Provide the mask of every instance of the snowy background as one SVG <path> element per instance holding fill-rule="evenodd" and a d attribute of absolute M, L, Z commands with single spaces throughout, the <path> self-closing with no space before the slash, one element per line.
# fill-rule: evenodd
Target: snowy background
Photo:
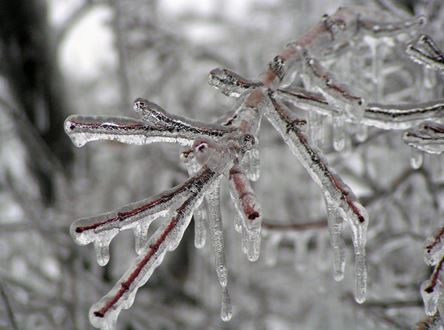
<path fill-rule="evenodd" d="M 133 235 L 122 232 L 111 243 L 111 262 L 105 267 L 97 266 L 93 246 L 78 247 L 69 235 L 69 225 L 77 218 L 101 213 L 158 193 L 185 180 L 188 174 L 179 159 L 180 148 L 169 145 L 132 146 L 102 141 L 76 149 L 63 131 L 63 121 L 70 113 L 133 116 L 132 103 L 139 96 L 158 103 L 170 112 L 209 122 L 231 109 L 233 101 L 207 85 L 208 72 L 215 67 L 229 68 L 254 80 L 282 48 L 316 23 L 324 13 L 333 13 L 338 6 L 354 4 L 359 1 L 300 0 L 296 1 L 272 0 L 255 1 L 177 0 L 33 0 L 19 1 L 18 10 L 11 4 L 0 4 L 0 141 L 0 329 L 90 329 L 88 314 L 89 307 L 108 291 L 135 259 Z M 260 133 L 261 177 L 254 185 L 263 210 L 265 226 L 261 258 L 251 264 L 241 251 L 240 235 L 234 231 L 233 220 L 235 213 L 226 188 L 222 189 L 224 223 L 233 317 L 229 323 L 220 320 L 220 292 L 209 247 L 194 249 L 193 226 L 189 227 L 178 249 L 168 255 L 147 284 L 140 289 L 132 308 L 121 313 L 117 329 L 407 329 L 425 317 L 419 287 L 432 270 L 423 262 L 423 248 L 426 238 L 442 225 L 444 171 L 440 156 L 425 156 L 423 168 L 415 171 L 410 166 L 410 150 L 401 140 L 401 132 L 369 129 L 367 141 L 357 142 L 352 127 L 348 128 L 350 141 L 343 153 L 334 152 L 331 143 L 331 123 L 325 123 L 326 142 L 321 147 L 330 164 L 350 186 L 367 207 L 370 217 L 367 251 L 369 278 L 367 302 L 359 306 L 353 299 L 353 258 L 350 235 L 346 229 L 347 259 L 345 278 L 341 283 L 334 280 L 324 204 L 321 193 L 271 126 L 264 119 Z M 400 53 L 401 46 L 385 46 L 385 67 L 398 70 L 400 78 L 387 78 L 380 103 L 424 101 L 442 96 L 442 78 L 437 75 L 431 88 L 424 88 L 424 70 Z M 395 4 L 407 13 L 422 13 L 439 1 L 375 1 L 368 5 Z M 443 46 L 444 9 L 438 5 L 428 32 Z M 346 82 L 354 74 L 366 75 L 367 63 L 359 73 L 347 71 L 346 64 L 352 57 L 331 65 Z M 320 226 L 303 226 L 320 221 Z M 19 28 L 13 21 L 23 22 Z"/>

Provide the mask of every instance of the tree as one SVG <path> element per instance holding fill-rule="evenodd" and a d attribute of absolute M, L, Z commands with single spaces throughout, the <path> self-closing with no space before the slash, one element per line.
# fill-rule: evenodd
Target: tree
<path fill-rule="evenodd" d="M 74 116 L 67 119 L 64 128 L 78 146 L 99 139 L 139 144 L 151 142 L 177 142 L 186 148 L 182 153 L 190 178 L 185 180 L 184 169 L 162 148 L 143 151 L 111 145 L 92 146 L 89 169 L 75 173 L 71 185 L 64 187 L 73 199 L 62 199 L 56 207 L 61 208 L 66 226 L 70 221 L 69 206 L 76 208 L 72 212 L 82 217 L 86 208 L 107 209 L 159 192 L 156 186 L 175 188 L 114 212 L 76 222 L 70 229 L 74 238 L 83 244 L 94 241 L 99 264 L 108 262 L 108 244 L 120 230 L 135 227 L 136 249 L 143 251 L 136 264 L 120 281 L 115 281 L 128 265 L 128 238 L 113 242 L 111 263 L 102 272 L 91 264 L 89 254 L 75 248 L 62 234 L 62 246 L 70 252 L 58 258 L 58 265 L 70 274 L 69 286 L 75 288 L 66 300 L 75 307 L 71 320 L 73 327 L 82 327 L 81 314 L 98 293 L 90 272 L 101 273 L 104 283 L 117 282 L 112 292 L 92 308 L 90 317 L 94 325 L 105 328 L 114 322 L 117 310 L 131 305 L 137 288 L 144 283 L 167 251 L 176 247 L 184 234 L 179 248 L 158 271 L 139 294 L 130 314 L 122 313 L 119 325 L 140 328 L 208 327 L 218 321 L 203 306 L 212 310 L 220 295 L 212 293 L 217 286 L 209 283 L 203 291 L 198 277 L 208 276 L 208 259 L 185 248 L 192 237 L 185 232 L 193 213 L 195 245 L 202 248 L 206 221 L 210 222 L 209 239 L 215 252 L 216 270 L 222 289 L 222 319 L 231 318 L 226 271 L 230 269 L 229 287 L 234 294 L 235 315 L 224 327 L 268 327 L 302 325 L 312 328 L 372 327 L 372 321 L 381 326 L 404 328 L 423 318 L 418 286 L 427 276 L 421 256 L 421 243 L 439 226 L 441 176 L 438 156 L 429 156 L 421 168 L 422 152 L 441 153 L 441 143 L 439 70 L 442 66 L 442 54 L 439 48 L 440 4 L 425 6 L 420 3 L 411 8 L 415 14 L 422 10 L 430 21 L 424 26 L 425 20 L 398 7 L 389 6 L 385 11 L 354 7 L 339 9 L 332 15 L 324 15 L 314 27 L 274 58 L 258 80 L 251 80 L 226 69 L 211 70 L 209 82 L 226 95 L 240 98 L 234 110 L 212 125 L 204 124 L 211 117 L 198 111 L 188 114 L 201 121 L 193 121 L 167 112 L 151 101 L 137 99 L 133 105 L 143 120 L 130 118 Z M 192 78 L 207 61 L 229 68 L 243 67 L 224 58 L 233 58 L 211 44 L 193 46 L 162 27 L 155 14 L 147 18 L 142 4 L 120 3 L 115 3 L 114 30 L 117 34 L 121 100 L 132 98 L 147 77 L 133 72 L 145 58 L 151 58 L 147 70 L 154 73 L 147 97 L 155 96 L 167 108 L 209 108 L 223 116 L 220 105 L 226 101 L 206 92 Z M 370 284 L 368 302 L 356 306 L 348 297 L 352 287 L 345 266 L 344 246 L 353 244 L 355 252 L 355 299 L 361 304 L 366 293 L 365 234 L 368 222 L 367 213 L 347 186 L 357 191 L 370 216 L 367 253 Z M 240 213 L 236 228 L 244 233 L 241 241 L 226 224 L 224 244 L 218 200 L 222 202 L 224 214 L 228 213 L 223 191 L 219 197 L 219 182 L 224 177 L 231 182 L 231 194 Z M 429 245 L 435 270 L 424 290 L 438 293 L 441 251 L 439 234 Z M 271 122 L 303 166 L 298 170 L 279 139 L 266 127 L 257 135 L 261 114 Z M 235 255 L 242 249 L 252 261 L 259 257 L 260 225 L 262 217 L 263 257 L 254 265 L 246 265 Z M 160 215 L 164 221 L 146 244 L 148 224 Z M 288 272 L 288 252 L 294 249 L 297 273 Z M 351 241 L 340 239 L 344 219 L 351 229 Z M 257 179 L 259 148 L 262 161 L 262 178 L 253 187 L 248 180 Z M 345 278 L 343 287 L 331 281 L 329 262 L 333 259 L 335 279 Z M 291 7 L 277 8 L 272 17 L 287 17 Z M 440 325 L 439 315 L 432 305 L 432 317 L 423 321 Z M 202 25 L 222 22 L 227 18 L 216 14 Z M 405 142 L 413 147 L 411 169 L 408 163 L 408 149 Z M 137 309 L 149 307 L 149 322 Z M 250 77 L 261 70 L 246 69 L 241 74 Z M 271 42 L 267 39 L 265 52 L 259 55 L 270 56 Z M 152 182 L 148 187 L 139 179 L 147 175 Z M 155 3 L 149 5 L 150 13 L 161 10 Z M 249 49 L 245 62 L 255 63 Z M 333 250 L 328 249 L 327 222 Z M 313 184 L 306 171 L 322 190 L 312 189 Z M 116 166 L 109 161 L 118 159 L 119 153 L 124 155 Z M 73 192 L 81 188 L 89 198 Z M 439 296 L 435 294 L 427 301 L 438 302 Z M 204 198 L 207 205 L 196 209 Z M 169 301 L 171 310 L 162 312 Z M 222 252 L 227 252 L 228 268 Z M 92 182 L 93 172 L 100 181 Z M 140 166 L 139 158 L 149 164 Z M 260 8 L 267 14 L 271 7 Z"/>

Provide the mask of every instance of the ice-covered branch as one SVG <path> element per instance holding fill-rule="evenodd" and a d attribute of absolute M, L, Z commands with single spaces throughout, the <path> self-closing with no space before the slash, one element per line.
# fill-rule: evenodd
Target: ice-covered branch
<path fill-rule="evenodd" d="M 109 117 L 71 116 L 65 121 L 65 129 L 77 147 L 94 140 L 114 140 L 125 143 L 142 144 L 157 142 L 175 143 L 187 147 L 181 154 L 190 177 L 183 183 L 158 195 L 98 216 L 78 220 L 71 227 L 72 236 L 80 244 L 94 243 L 100 265 L 106 264 L 109 258 L 108 246 L 114 236 L 124 229 L 133 229 L 136 236 L 136 249 L 139 255 L 136 261 L 109 293 L 91 308 L 90 315 L 92 324 L 103 329 L 111 328 L 122 308 L 129 308 L 139 287 L 145 283 L 168 251 L 176 248 L 193 215 L 195 223 L 195 246 L 201 248 L 208 238 L 213 249 L 216 272 L 221 288 L 221 316 L 224 321 L 230 320 L 232 313 L 228 287 L 228 274 L 221 209 L 221 183 L 229 182 L 232 199 L 237 209 L 239 219 L 235 224 L 236 230 L 242 233 L 242 248 L 249 260 L 256 261 L 260 254 L 262 212 L 251 182 L 259 179 L 259 161 L 258 134 L 262 116 L 266 117 L 280 135 L 312 179 L 321 188 L 327 211 L 327 218 L 310 224 L 279 225 L 267 224 L 266 229 L 276 235 L 279 231 L 300 232 L 304 235 L 294 236 L 298 262 L 306 250 L 308 229 L 318 229 L 328 226 L 333 253 L 334 279 L 343 279 L 345 264 L 345 243 L 342 236 L 345 223 L 350 228 L 355 255 L 355 299 L 359 304 L 365 300 L 367 284 L 366 248 L 366 233 L 369 220 L 367 212 L 347 185 L 333 170 L 315 146 L 323 116 L 330 116 L 333 124 L 333 146 L 338 152 L 346 146 L 346 123 L 370 126 L 386 130 L 411 130 L 404 135 L 405 142 L 418 149 L 437 153 L 441 152 L 440 140 L 444 135 L 444 129 L 438 123 L 426 123 L 417 128 L 413 128 L 425 120 L 441 119 L 444 100 L 438 100 L 420 103 L 398 104 L 382 104 L 369 102 L 353 85 L 341 81 L 335 73 L 335 66 L 328 66 L 325 62 L 348 52 L 356 55 L 357 44 L 366 43 L 373 57 L 372 80 L 377 85 L 380 63 L 375 63 L 378 54 L 374 45 L 382 38 L 392 46 L 405 37 L 417 34 L 425 23 L 424 17 L 393 18 L 379 11 L 362 7 L 341 7 L 331 15 L 324 15 L 315 26 L 273 58 L 257 80 L 247 79 L 230 70 L 218 68 L 210 71 L 208 83 L 226 95 L 238 99 L 231 112 L 226 114 L 215 124 L 208 124 L 169 113 L 156 104 L 141 98 L 136 99 L 133 107 L 141 119 Z M 434 63 L 442 60 L 442 53 L 430 38 L 423 38 L 407 47 L 407 53 L 413 58 L 424 63 L 432 58 Z M 443 254 L 439 252 L 440 261 L 427 288 L 438 286 Z M 163 220 L 158 230 L 148 238 L 148 225 L 158 217 Z M 441 244 L 440 240 L 430 248 L 432 254 Z M 299 109 L 308 112 L 306 117 L 301 119 Z M 271 245 L 278 246 L 278 239 L 270 239 Z M 300 82 L 300 78 L 306 88 L 299 88 Z"/>
<path fill-rule="evenodd" d="M 413 60 L 418 63 L 434 70 L 438 70 L 440 71 L 444 70 L 444 55 L 443 51 L 439 48 L 435 42 L 430 36 L 423 34 L 416 39 L 412 42 L 408 44 L 406 48 L 406 52 L 410 57 Z"/>
<path fill-rule="evenodd" d="M 429 121 L 425 121 L 417 127 L 411 129 L 404 133 L 403 138 L 404 142 L 413 148 L 423 151 L 427 153 L 436 154 L 441 154 L 444 150 L 444 124 Z"/>

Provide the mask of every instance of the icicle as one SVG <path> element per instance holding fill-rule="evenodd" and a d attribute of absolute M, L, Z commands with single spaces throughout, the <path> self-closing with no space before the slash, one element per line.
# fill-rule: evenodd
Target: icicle
<path fill-rule="evenodd" d="M 242 221 L 241 216 L 238 211 L 235 215 L 234 218 L 234 228 L 237 233 L 241 234 L 242 232 Z M 234 201 L 233 199 L 234 203 L 236 203 L 235 199 Z"/>
<path fill-rule="evenodd" d="M 292 152 L 296 155 L 313 179 L 322 189 L 328 209 L 330 219 L 335 218 L 339 216 L 348 223 L 351 229 L 354 248 L 355 250 L 355 258 L 357 262 L 355 270 L 356 282 L 356 301 L 361 302 L 365 299 L 366 283 L 367 274 L 365 264 L 365 249 L 366 233 L 368 222 L 368 215 L 364 207 L 359 203 L 354 195 L 347 185 L 329 168 L 326 162 L 308 143 L 304 134 L 298 126 L 293 125 L 291 130 L 288 129 L 286 110 L 285 106 L 275 100 L 271 91 L 269 94 L 274 110 L 266 112 L 266 116 L 282 136 Z M 335 261 L 336 267 L 341 270 L 341 262 Z M 338 236 L 333 230 L 332 238 L 337 240 Z M 337 242 L 332 242 L 333 246 L 338 246 Z M 337 222 L 336 221 L 329 220 L 331 224 Z"/>
<path fill-rule="evenodd" d="M 362 124 L 358 124 L 357 129 L 356 138 L 358 142 L 363 142 L 367 139 L 368 135 L 368 130 L 367 126 L 366 126 Z"/>
<path fill-rule="evenodd" d="M 371 37 L 364 37 L 364 42 L 366 42 L 370 49 L 372 62 L 372 75 L 371 75 L 373 86 L 373 98 L 375 102 L 381 102 L 382 98 L 383 90 L 383 86 L 384 79 L 380 79 L 381 77 L 381 69 L 383 62 L 382 52 L 381 50 L 382 44 L 380 40 L 375 39 Z"/>
<path fill-rule="evenodd" d="M 242 252 L 247 255 L 248 251 L 248 235 L 246 230 L 242 230 L 241 237 L 241 244 Z"/>
<path fill-rule="evenodd" d="M 345 122 L 343 117 L 341 116 L 336 116 L 334 117 L 333 118 L 333 147 L 337 152 L 344 150 L 344 149 L 346 145 L 346 139 Z"/>
<path fill-rule="evenodd" d="M 195 226 L 194 228 L 195 232 L 194 243 L 195 247 L 199 249 L 205 246 L 207 233 L 206 232 L 205 222 L 206 216 L 204 208 L 202 204 L 204 203 L 202 203 L 196 210 L 194 214 L 194 222 Z"/>
<path fill-rule="evenodd" d="M 328 206 L 327 210 L 328 212 L 328 224 L 330 236 L 330 241 L 332 246 L 333 252 L 333 276 L 336 281 L 342 281 L 344 277 L 345 263 L 345 243 L 342 236 L 343 228 L 343 220 L 338 216 L 337 211 L 333 206 Z"/>
<path fill-rule="evenodd" d="M 367 290 L 367 270 L 365 250 L 361 248 L 355 248 L 355 298 L 356 302 L 360 304 L 364 302 L 366 298 Z"/>
<path fill-rule="evenodd" d="M 324 142 L 324 133 L 325 128 L 323 127 L 322 126 L 323 116 L 314 112 L 309 112 L 308 121 L 309 127 L 308 131 L 310 144 L 314 147 L 320 147 Z"/>
<path fill-rule="evenodd" d="M 252 149 L 246 152 L 244 156 L 243 161 L 246 165 L 246 170 L 247 168 L 246 174 L 249 180 L 253 181 L 257 181 L 260 177 L 260 154 L 259 149 L 257 145 L 255 145 Z"/>
<path fill-rule="evenodd" d="M 414 148 L 410 148 L 411 153 L 410 160 L 411 165 L 413 169 L 417 169 L 421 168 L 423 161 L 423 152 Z"/>
<path fill-rule="evenodd" d="M 362 303 L 366 300 L 367 282 L 367 277 L 366 254 L 365 250 L 366 240 L 366 234 L 367 230 L 368 222 L 367 220 L 362 222 L 354 217 L 350 217 L 346 216 L 345 219 L 351 229 L 352 235 L 352 239 L 354 248 L 355 260 L 355 299 L 358 303 Z M 368 218 L 366 211 L 362 206 L 358 205 L 355 207 L 360 208 L 359 213 L 362 214 L 365 219 L 369 219 Z"/>
<path fill-rule="evenodd" d="M 250 231 L 246 230 L 247 234 L 247 257 L 250 262 L 254 262 L 257 261 L 260 255 L 261 236 L 260 231 Z"/>
<path fill-rule="evenodd" d="M 193 217 L 194 223 L 194 232 L 195 234 L 194 239 L 194 243 L 195 247 L 199 249 L 205 246 L 206 240 L 206 229 L 205 225 L 206 221 L 206 215 L 205 202 L 202 202 L 197 208 L 194 213 Z M 181 157 L 184 162 L 188 172 L 189 176 L 193 176 L 194 174 L 198 172 L 201 166 L 197 161 L 193 153 L 187 151 L 182 153 Z"/>
<path fill-rule="evenodd" d="M 220 313 L 222 321 L 226 322 L 232 319 L 232 308 L 230 296 L 227 287 L 222 287 L 222 292 L 221 312 L 222 313 Z"/>
<path fill-rule="evenodd" d="M 431 280 L 425 280 L 421 285 L 420 291 L 424 304 L 425 309 L 425 313 L 430 316 L 435 314 L 437 311 L 437 307 L 438 301 L 440 294 L 440 288 L 441 284 L 437 281 L 436 285 L 432 286 Z"/>
<path fill-rule="evenodd" d="M 110 257 L 109 249 L 109 245 L 112 239 L 111 237 L 111 239 L 106 235 L 101 235 L 101 238 L 94 241 L 94 247 L 96 254 L 97 263 L 101 266 L 105 266 L 109 261 Z"/>
<path fill-rule="evenodd" d="M 247 175 L 248 179 L 252 181 L 258 181 L 261 174 L 260 169 L 261 171 L 260 164 L 260 160 L 259 147 L 256 142 L 256 144 L 253 148 L 253 149 L 249 150 L 248 153 L 250 159 L 249 164 L 250 162 L 249 170 L 247 171 Z"/>
<path fill-rule="evenodd" d="M 148 239 L 148 232 L 151 221 L 143 222 L 143 219 L 138 225 L 134 227 L 135 243 L 135 250 L 138 255 L 139 255 L 143 252 L 143 248 L 145 245 Z"/>
<path fill-rule="evenodd" d="M 207 201 L 210 238 L 212 244 L 215 261 L 216 272 L 221 286 L 226 287 L 228 279 L 228 273 L 225 258 L 225 253 L 223 231 L 223 226 L 221 217 L 220 202 L 220 180 L 217 180 L 205 196 Z"/>

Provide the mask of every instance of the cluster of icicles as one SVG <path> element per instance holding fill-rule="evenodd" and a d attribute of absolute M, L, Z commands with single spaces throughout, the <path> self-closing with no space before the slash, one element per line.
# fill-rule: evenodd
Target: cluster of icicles
<path fill-rule="evenodd" d="M 368 103 L 348 86 L 340 82 L 322 63 L 323 58 L 330 58 L 358 43 L 388 38 L 395 40 L 410 34 L 417 34 L 426 21 L 421 17 L 391 22 L 385 14 L 361 7 L 339 8 L 332 16 L 324 15 L 321 21 L 296 42 L 289 44 L 282 53 L 276 56 L 258 81 L 248 80 L 226 69 L 216 69 L 210 72 L 209 83 L 227 96 L 238 98 L 233 110 L 212 125 L 169 114 L 157 104 L 138 98 L 133 105 L 141 119 L 71 115 L 65 122 L 65 130 L 77 147 L 96 140 L 109 140 L 138 145 L 160 142 L 178 144 L 183 147 L 182 158 L 190 176 L 185 182 L 160 194 L 101 215 L 78 220 L 71 226 L 71 233 L 78 244 L 94 244 L 98 263 L 103 266 L 109 261 L 109 243 L 121 230 L 132 229 L 135 233 L 137 258 L 135 263 L 106 295 L 90 308 L 90 320 L 94 326 L 103 329 L 112 329 L 121 310 L 131 307 L 138 288 L 146 283 L 167 252 L 176 249 L 194 214 L 195 234 L 195 247 L 202 248 L 209 240 L 213 250 L 216 272 L 221 288 L 221 318 L 226 321 L 233 315 L 227 287 L 228 281 L 220 206 L 220 184 L 229 181 L 231 196 L 238 212 L 234 225 L 236 230 L 242 235 L 242 249 L 250 261 L 258 260 L 260 252 L 262 212 L 250 182 L 259 179 L 259 153 L 257 136 L 262 116 L 271 123 L 323 193 L 327 211 L 328 226 L 333 254 L 334 278 L 339 281 L 343 278 L 345 265 L 345 245 L 342 235 L 345 223 L 351 230 L 355 259 L 355 300 L 361 304 L 366 298 L 367 275 L 365 251 L 368 214 L 349 188 L 329 166 L 317 148 L 319 141 L 319 127 L 324 116 L 331 118 L 333 129 L 333 147 L 340 152 L 345 146 L 344 126 L 346 122 L 358 125 L 361 139 L 366 139 L 365 126 L 373 126 L 382 129 L 413 129 L 405 134 L 405 141 L 417 149 L 428 151 L 424 137 L 418 133 L 431 126 L 415 127 L 426 119 L 439 117 L 443 105 L 442 101 L 411 105 L 385 105 Z M 422 37 L 406 48 L 413 59 L 433 68 L 441 68 L 441 58 L 430 58 L 418 45 L 429 45 Z M 161 219 L 161 224 L 153 234 L 148 235 L 149 226 L 155 219 Z M 298 78 L 305 87 L 294 87 Z M 381 17 L 382 22 L 375 22 L 373 17 Z M 437 48 L 426 46 L 427 51 Z"/>

